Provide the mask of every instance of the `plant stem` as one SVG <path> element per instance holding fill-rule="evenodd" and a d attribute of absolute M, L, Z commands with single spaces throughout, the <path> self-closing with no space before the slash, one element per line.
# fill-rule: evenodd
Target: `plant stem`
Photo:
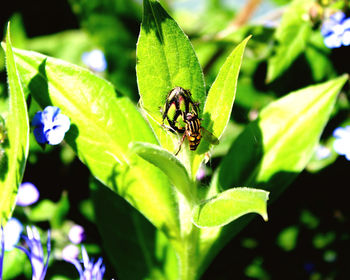
<path fill-rule="evenodd" d="M 197 279 L 198 257 L 198 243 L 199 229 L 193 225 L 191 232 L 183 238 L 183 242 L 182 251 L 179 256 L 180 266 L 180 280 L 193 280 Z"/>
<path fill-rule="evenodd" d="M 199 257 L 198 256 L 198 243 L 199 233 L 200 229 L 195 226 L 192 222 L 192 211 L 193 201 L 189 201 L 182 195 L 178 192 L 179 202 L 179 206 L 181 225 L 181 247 L 177 250 L 179 258 L 180 280 L 193 280 L 197 279 L 197 270 Z"/>

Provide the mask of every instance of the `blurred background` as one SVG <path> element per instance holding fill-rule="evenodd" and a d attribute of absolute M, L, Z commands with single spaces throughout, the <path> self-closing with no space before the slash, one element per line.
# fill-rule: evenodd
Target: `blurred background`
<path fill-rule="evenodd" d="M 350 230 L 349 218 L 350 210 L 347 189 L 350 185 L 347 181 L 350 164 L 344 156 L 339 156 L 332 147 L 334 140 L 332 133 L 337 127 L 349 125 L 349 90 L 347 86 L 340 95 L 331 120 L 324 131 L 320 147 L 306 169 L 269 208 L 269 222 L 257 218 L 223 249 L 201 279 L 350 279 Z M 211 161 L 203 171 L 202 182 L 208 181 L 212 171 L 245 125 L 257 117 L 260 109 L 272 101 L 294 90 L 333 78 L 343 73 L 349 73 L 350 62 L 349 47 L 330 49 L 324 45 L 320 27 L 327 9 L 342 9 L 348 13 L 348 1 L 312 1 L 307 21 L 311 24 L 310 36 L 303 43 L 303 49 L 284 70 L 276 74 L 267 73 L 270 59 L 276 52 L 279 44 L 277 30 L 281 23 L 281 19 L 292 1 L 284 0 L 239 1 L 229 0 L 162 0 L 162 4 L 190 38 L 205 74 L 207 89 L 212 84 L 223 62 L 232 49 L 249 34 L 253 35 L 247 46 L 238 85 L 237 94 L 230 122 L 219 146 L 213 150 Z M 136 58 L 136 46 L 142 15 L 142 1 L 132 0 L 53 0 L 19 1 L 14 0 L 2 5 L 0 12 L 0 37 L 4 38 L 7 22 L 11 21 L 12 42 L 14 47 L 40 52 L 87 68 L 111 82 L 119 93 L 127 96 L 137 104 L 138 98 L 135 68 Z M 90 255 L 103 256 L 106 266 L 105 279 L 118 278 L 118 273 L 106 256 L 95 220 L 94 206 L 90 198 L 89 171 L 76 157 L 70 147 L 64 144 L 57 147 L 46 146 L 44 150 L 37 144 L 31 132 L 30 151 L 23 182 L 32 182 L 40 192 L 40 199 L 31 206 L 16 207 L 14 215 L 23 224 L 35 224 L 43 231 L 51 228 L 54 247 L 46 279 L 69 279 L 77 273 L 72 265 L 60 260 L 63 248 L 69 243 L 67 235 L 74 224 L 84 227 L 84 245 Z M 5 257 L 4 279 L 23 279 L 24 274 L 29 280 L 31 273 L 30 264 L 23 253 L 13 249 Z M 7 84 L 3 49 L 0 53 L 0 113 L 5 111 L 7 104 Z M 39 108 L 32 99 L 29 113 L 31 119 Z M 301 39 L 290 36 L 290 45 Z M 118 224 L 118 216 L 113 222 Z"/>

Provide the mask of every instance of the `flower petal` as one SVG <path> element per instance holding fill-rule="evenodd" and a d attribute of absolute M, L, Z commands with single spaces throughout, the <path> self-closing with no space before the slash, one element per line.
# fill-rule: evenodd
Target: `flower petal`
<path fill-rule="evenodd" d="M 76 260 L 78 258 L 80 250 L 77 246 L 73 244 L 70 244 L 63 248 L 62 253 L 62 259 L 66 261 L 71 262 L 71 260 Z"/>
<path fill-rule="evenodd" d="M 324 38 L 324 42 L 327 47 L 330 48 L 337 48 L 341 46 L 341 36 L 339 36 L 335 34 L 332 34 Z"/>
<path fill-rule="evenodd" d="M 43 110 L 42 114 L 43 112 L 43 119 L 47 121 L 53 121 L 54 118 L 59 114 L 60 114 L 60 108 L 53 106 L 48 106 Z"/>
<path fill-rule="evenodd" d="M 350 153 L 350 143 L 341 139 L 336 139 L 333 144 L 333 147 L 336 152 L 340 155 L 344 155 Z"/>
<path fill-rule="evenodd" d="M 60 109 L 57 107 L 52 106 L 48 106 L 43 110 L 42 115 L 42 119 L 44 127 L 43 130 L 45 134 L 49 129 L 50 131 L 54 125 L 54 120 L 59 113 L 60 113 Z"/>
<path fill-rule="evenodd" d="M 43 144 L 47 142 L 47 140 L 43 130 L 43 127 L 41 126 L 37 127 L 36 127 L 33 132 L 36 140 L 38 143 Z"/>
<path fill-rule="evenodd" d="M 33 184 L 29 182 L 26 182 L 21 184 L 18 190 L 17 196 L 17 200 L 16 204 L 20 206 L 28 206 L 38 201 L 39 197 L 39 192 L 37 188 Z"/>
<path fill-rule="evenodd" d="M 69 239 L 72 243 L 77 244 L 81 243 L 85 237 L 85 232 L 83 227 L 79 225 L 74 225 L 69 231 L 68 235 Z"/>
<path fill-rule="evenodd" d="M 60 114 L 58 115 L 57 115 L 53 122 L 53 127 L 60 127 L 65 132 L 69 130 L 70 126 L 70 120 L 66 115 Z"/>
<path fill-rule="evenodd" d="M 333 131 L 333 136 L 336 138 L 350 138 L 350 132 L 347 128 L 339 127 L 337 128 Z"/>
<path fill-rule="evenodd" d="M 84 246 L 82 246 L 82 255 L 84 267 L 87 268 L 89 265 L 89 258 L 86 250 Z"/>
<path fill-rule="evenodd" d="M 335 22 L 338 23 L 342 22 L 345 17 L 346 17 L 345 13 L 341 11 L 336 11 L 338 12 L 334 13 L 330 16 L 330 20 Z"/>
<path fill-rule="evenodd" d="M 43 124 L 42 117 L 42 112 L 37 112 L 34 116 L 32 120 L 32 125 L 35 126 L 41 125 Z"/>
<path fill-rule="evenodd" d="M 65 128 L 61 129 L 61 127 L 58 127 L 54 129 L 50 129 L 50 130 L 46 132 L 45 137 L 47 139 L 47 143 L 51 145 L 55 145 L 59 144 L 63 141 L 65 134 Z"/>
<path fill-rule="evenodd" d="M 4 244 L 4 249 L 7 251 L 11 251 L 18 242 L 20 238 L 20 235 L 23 230 L 23 226 L 20 221 L 15 218 L 10 218 L 12 219 L 9 219 L 4 229 L 3 228 Z M 0 237 L 2 243 L 2 239 L 0 235 Z"/>
<path fill-rule="evenodd" d="M 83 54 L 82 59 L 85 64 L 94 71 L 98 72 L 102 72 L 106 70 L 107 66 L 107 63 L 104 55 L 102 51 L 97 49 L 90 51 Z"/>

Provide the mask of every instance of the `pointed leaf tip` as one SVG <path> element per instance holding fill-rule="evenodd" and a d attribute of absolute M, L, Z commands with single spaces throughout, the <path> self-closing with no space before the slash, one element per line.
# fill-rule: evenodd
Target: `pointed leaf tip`
<path fill-rule="evenodd" d="M 267 203 L 269 192 L 263 190 L 244 187 L 240 188 L 236 188 L 230 189 L 219 194 L 213 198 L 196 206 L 193 211 L 192 220 L 195 225 L 199 227 L 214 227 L 223 226 L 231 222 L 248 213 L 256 213 L 262 216 L 265 221 L 268 221 L 267 208 Z"/>
<path fill-rule="evenodd" d="M 176 188 L 182 193 L 189 199 L 191 199 L 191 191 L 192 183 L 185 168 L 179 160 L 175 156 L 159 146 L 147 143 L 137 142 L 133 142 L 129 144 L 129 148 L 137 154 L 144 159 L 157 167 L 165 173 Z"/>

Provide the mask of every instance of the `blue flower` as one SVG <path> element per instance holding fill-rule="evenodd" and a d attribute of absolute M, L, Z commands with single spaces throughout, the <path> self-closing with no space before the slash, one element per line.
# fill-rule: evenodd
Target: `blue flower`
<path fill-rule="evenodd" d="M 350 46 L 350 18 L 346 18 L 346 15 L 342 11 L 338 11 L 330 16 L 327 20 L 324 21 L 321 28 L 321 32 L 324 38 L 325 45 L 329 48 L 338 48 L 342 46 Z"/>
<path fill-rule="evenodd" d="M 82 261 L 78 261 L 77 259 L 66 259 L 66 260 L 74 265 L 78 271 L 79 272 L 80 280 L 102 280 L 105 272 L 105 267 L 103 264 L 103 260 L 101 257 L 94 263 L 93 259 L 90 261 L 87 253 L 84 247 L 82 245 Z M 83 263 L 83 268 L 81 264 L 81 263 Z"/>
<path fill-rule="evenodd" d="M 2 248 L 7 251 L 11 251 L 19 241 L 21 233 L 23 230 L 23 226 L 20 221 L 15 218 L 10 218 L 4 228 L 0 230 L 1 232 L 0 238 L 1 244 L 5 245 Z"/>
<path fill-rule="evenodd" d="M 35 127 L 34 132 L 35 137 L 38 143 L 43 144 L 47 143 L 51 145 L 56 145 L 60 143 L 63 139 L 70 126 L 70 121 L 68 117 L 60 113 L 60 109 L 56 107 L 52 106 L 48 106 L 41 112 L 37 112 L 34 117 L 31 124 Z"/>
<path fill-rule="evenodd" d="M 85 52 L 82 56 L 82 59 L 85 65 L 89 67 L 92 70 L 96 72 L 101 72 L 105 71 L 107 67 L 107 63 L 104 55 L 102 51 L 97 49 L 96 49 L 89 52 Z"/>
<path fill-rule="evenodd" d="M 333 147 L 336 152 L 340 155 L 344 155 L 348 161 L 349 159 L 350 161 L 350 126 L 346 126 L 345 128 L 341 127 L 338 127 L 338 128 L 334 130 L 333 135 L 336 138 L 333 144 Z"/>
<path fill-rule="evenodd" d="M 23 247 L 17 246 L 17 248 L 22 250 L 27 255 L 30 260 L 32 268 L 32 280 L 43 280 L 45 277 L 47 269 L 51 248 L 50 233 L 48 230 L 47 243 L 47 253 L 46 262 L 44 259 L 44 254 L 38 230 L 33 226 L 31 227 L 27 226 L 27 236 L 23 236 L 28 249 Z"/>
<path fill-rule="evenodd" d="M 23 182 L 18 189 L 17 198 L 16 204 L 20 206 L 28 206 L 38 201 L 39 197 L 39 192 L 35 185 L 29 182 Z"/>

